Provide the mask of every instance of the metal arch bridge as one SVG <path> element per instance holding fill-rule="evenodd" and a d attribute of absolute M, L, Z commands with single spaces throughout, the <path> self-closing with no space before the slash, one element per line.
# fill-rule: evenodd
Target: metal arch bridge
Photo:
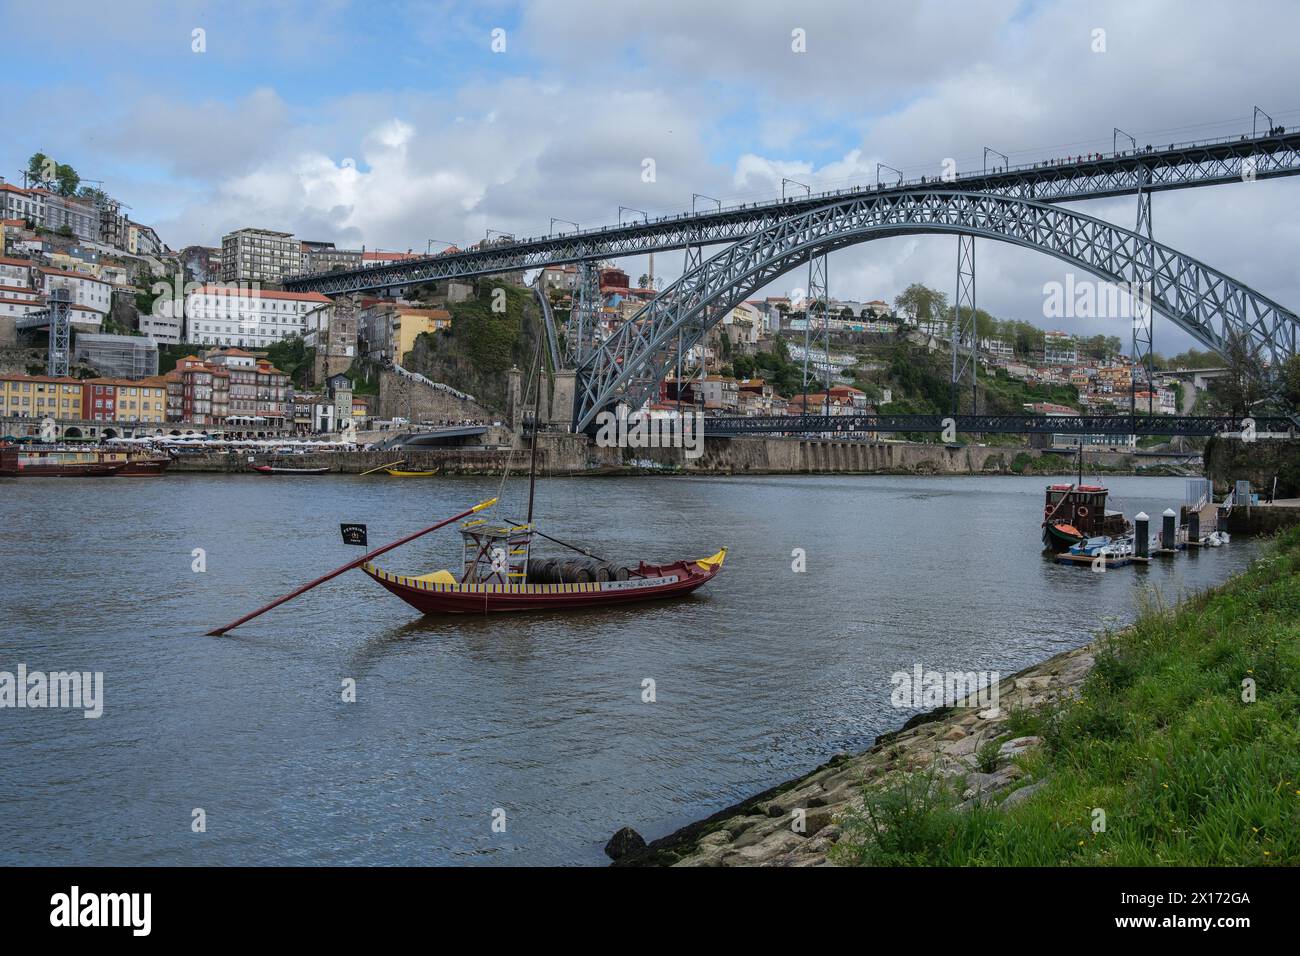
<path fill-rule="evenodd" d="M 754 290 L 818 255 L 872 239 L 916 233 L 949 233 L 997 240 L 1043 251 L 1110 282 L 1150 288 L 1150 305 L 1206 346 L 1222 353 L 1230 337 L 1244 337 L 1247 346 L 1275 367 L 1298 350 L 1300 322 L 1294 313 L 1207 265 L 1137 233 L 1062 207 L 1002 195 L 931 188 L 862 196 L 816 207 L 798 216 L 786 218 L 731 245 L 678 279 L 604 341 L 594 344 L 580 368 L 574 423 L 579 432 L 591 426 L 597 413 L 624 398 L 635 408 L 651 395 L 675 355 L 688 351 L 707 330 Z"/>
<path fill-rule="evenodd" d="M 285 290 L 333 295 L 392 288 L 427 282 L 538 268 L 548 265 L 587 262 L 659 251 L 734 242 L 786 220 L 846 198 L 884 198 L 911 195 L 918 187 L 939 187 L 1045 203 L 1057 203 L 1288 176 L 1300 174 L 1300 131 L 1275 135 L 1230 137 L 1195 143 L 1170 144 L 1167 148 L 1122 151 L 1072 162 L 1026 164 L 997 171 L 959 175 L 947 182 L 920 180 L 837 190 L 803 197 L 748 204 L 535 238 L 497 242 L 477 249 L 416 259 L 382 267 L 310 274 L 284 280 Z"/>

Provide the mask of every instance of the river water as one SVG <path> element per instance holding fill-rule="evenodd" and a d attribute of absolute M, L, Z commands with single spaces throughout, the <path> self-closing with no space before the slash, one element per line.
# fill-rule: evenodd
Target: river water
<path fill-rule="evenodd" d="M 174 475 L 159 479 L 0 480 L 1 671 L 103 671 L 103 717 L 67 710 L 0 709 L 0 864 L 600 864 L 609 834 L 629 824 L 651 839 L 815 766 L 837 751 L 862 749 L 915 712 L 890 706 L 891 673 L 914 668 L 1011 672 L 1087 640 L 1098 628 L 1130 619 L 1144 590 L 1156 588 L 1169 598 L 1225 580 L 1256 552 L 1252 541 L 1102 574 L 1045 562 L 1037 543 L 1045 479 L 1001 477 L 789 477 L 557 479 L 538 482 L 538 521 L 543 530 L 618 558 L 664 560 L 731 548 L 723 574 L 681 602 L 565 614 L 425 619 L 358 572 L 348 573 L 221 639 L 203 633 L 362 553 L 340 543 L 339 522 L 364 521 L 376 547 L 496 493 L 497 481 L 324 477 Z M 404 573 L 457 565 L 460 537 L 446 529 L 385 556 L 379 564 Z M 1112 478 L 1113 505 L 1154 515 L 1182 500 L 1181 479 Z M 504 513 L 517 518 L 524 489 L 511 481 Z M 806 554 L 806 572 L 792 571 L 794 549 Z M 356 702 L 342 700 L 346 679 L 356 680 Z M 203 549 L 207 570 L 194 571 L 194 550 Z M 654 702 L 642 701 L 646 678 L 654 680 Z"/>

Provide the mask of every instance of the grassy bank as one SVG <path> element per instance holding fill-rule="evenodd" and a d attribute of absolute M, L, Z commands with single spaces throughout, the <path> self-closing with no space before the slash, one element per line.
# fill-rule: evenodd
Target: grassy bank
<path fill-rule="evenodd" d="M 863 808 L 848 812 L 831 860 L 844 865 L 1267 865 L 1300 863 L 1300 528 L 1276 538 L 1255 565 L 1224 585 L 1171 607 L 1148 607 L 1132 627 L 1103 637 L 1097 644 L 1096 664 L 1077 697 L 1036 712 L 1013 713 L 1001 741 L 1027 735 L 1041 736 L 1043 745 L 1018 758 L 1028 778 L 1045 782 L 1013 807 L 958 804 L 963 784 L 920 773 L 880 788 L 866 788 Z"/>

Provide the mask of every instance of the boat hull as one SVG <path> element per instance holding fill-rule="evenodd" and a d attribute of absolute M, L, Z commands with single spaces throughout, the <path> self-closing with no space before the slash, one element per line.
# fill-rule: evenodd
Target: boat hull
<path fill-rule="evenodd" d="M 1061 526 L 1049 523 L 1044 525 L 1042 536 L 1044 547 L 1058 554 L 1069 551 L 1070 548 L 1084 540 L 1084 535 L 1063 530 Z"/>
<path fill-rule="evenodd" d="M 721 561 L 710 565 L 707 559 L 660 566 L 642 564 L 637 570 L 637 576 L 621 581 L 542 585 L 480 585 L 440 584 L 386 572 L 369 563 L 360 569 L 390 592 L 423 614 L 477 614 L 522 611 L 564 610 L 600 606 L 615 606 L 687 595 L 709 581 L 720 571 Z"/>
<path fill-rule="evenodd" d="M 70 464 L 19 466 L 12 468 L 0 468 L 0 477 L 107 477 L 119 474 L 124 466 L 118 465 L 92 463 L 90 464 Z"/>
<path fill-rule="evenodd" d="M 128 477 L 145 477 L 160 476 L 165 473 L 171 462 L 170 458 L 149 458 L 145 459 L 132 459 L 117 473 L 121 476 Z"/>
<path fill-rule="evenodd" d="M 252 470 L 261 474 L 271 476 L 302 476 L 327 474 L 331 470 L 327 467 L 313 468 L 294 468 L 278 467 L 267 465 L 253 466 Z"/>

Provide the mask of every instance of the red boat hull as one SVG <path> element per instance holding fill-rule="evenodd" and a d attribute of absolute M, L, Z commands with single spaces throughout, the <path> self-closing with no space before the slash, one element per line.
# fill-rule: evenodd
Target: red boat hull
<path fill-rule="evenodd" d="M 686 595 L 711 580 L 721 569 L 721 559 L 712 565 L 705 561 L 681 561 L 668 565 L 640 565 L 635 576 L 626 581 L 531 585 L 444 585 L 386 572 L 368 563 L 360 569 L 388 590 L 422 613 L 477 614 L 513 611 L 557 610 L 601 606 L 612 606 Z"/>

